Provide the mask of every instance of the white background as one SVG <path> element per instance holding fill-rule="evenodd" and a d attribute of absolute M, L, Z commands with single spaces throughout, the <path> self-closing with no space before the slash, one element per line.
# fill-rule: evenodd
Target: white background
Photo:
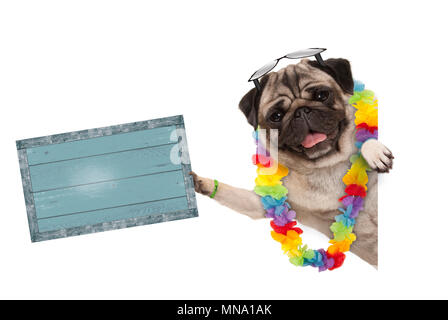
<path fill-rule="evenodd" d="M 447 222 L 446 193 L 446 134 L 448 110 L 446 83 L 447 63 L 446 32 L 448 25 L 443 1 L 226 1 L 219 4 L 212 1 L 0 1 L 0 105 L 1 109 L 0 206 L 0 298 L 259 298 L 270 299 L 351 298 L 448 298 L 446 288 L 448 284 L 446 244 Z M 393 172 L 380 178 L 379 230 L 380 264 L 377 271 L 352 254 L 348 254 L 345 265 L 336 271 L 319 273 L 314 268 L 295 268 L 271 238 L 268 221 L 253 221 L 198 195 L 199 218 L 93 234 L 32 244 L 30 240 L 15 144 L 15 140 L 181 114 L 185 117 L 188 141 L 193 169 L 199 174 L 251 189 L 256 173 L 250 159 L 254 149 L 249 126 L 237 106 L 240 99 L 251 87 L 248 77 L 266 62 L 291 51 L 309 47 L 327 47 L 324 57 L 345 57 L 351 61 L 354 76 L 376 92 L 380 102 L 380 138 L 396 156 Z M 316 248 L 327 246 L 326 239 L 315 231 L 305 228 L 304 240 Z"/>

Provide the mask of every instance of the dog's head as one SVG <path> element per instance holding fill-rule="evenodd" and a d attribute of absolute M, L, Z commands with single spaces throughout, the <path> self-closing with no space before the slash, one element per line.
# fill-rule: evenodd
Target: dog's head
<path fill-rule="evenodd" d="M 269 73 L 260 80 L 261 92 L 255 88 L 249 91 L 241 100 L 239 106 L 250 124 L 255 126 L 257 116 L 259 126 L 266 129 L 269 137 L 269 129 L 278 129 L 278 139 L 279 157 L 287 158 L 287 162 L 302 162 L 315 163 L 323 159 L 330 157 L 342 149 L 346 143 L 354 144 L 352 140 L 343 137 L 347 131 L 353 129 L 353 109 L 348 103 L 348 99 L 353 93 L 354 84 L 352 77 L 350 63 L 344 59 L 327 59 L 324 67 L 315 61 L 303 60 L 295 65 L 290 65 L 276 72 Z"/>

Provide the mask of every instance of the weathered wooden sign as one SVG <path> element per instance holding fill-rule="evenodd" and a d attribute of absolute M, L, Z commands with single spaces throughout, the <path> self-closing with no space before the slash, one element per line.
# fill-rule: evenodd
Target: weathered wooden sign
<path fill-rule="evenodd" d="M 193 217 L 198 215 L 190 164 L 182 115 L 171 117 L 54 135 L 17 141 L 17 147 L 31 238 L 32 242 L 89 233 Z"/>

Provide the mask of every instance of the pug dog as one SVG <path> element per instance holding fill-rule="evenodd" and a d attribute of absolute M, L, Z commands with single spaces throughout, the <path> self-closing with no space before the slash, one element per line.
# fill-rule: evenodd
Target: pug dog
<path fill-rule="evenodd" d="M 340 206 L 339 198 L 344 195 L 345 186 L 341 180 L 351 165 L 349 157 L 358 151 L 355 145 L 355 110 L 348 102 L 354 88 L 350 62 L 345 59 L 327 59 L 323 66 L 316 61 L 305 59 L 296 64 L 288 66 L 276 72 L 271 72 L 260 79 L 261 90 L 253 88 L 240 101 L 239 108 L 252 126 L 256 126 L 256 118 L 261 129 L 265 129 L 268 142 L 270 129 L 278 129 L 278 161 L 289 169 L 289 174 L 282 181 L 288 189 L 288 202 L 297 214 L 296 219 L 301 223 L 317 230 L 331 238 L 330 226 L 333 222 Z M 392 152 L 377 140 L 371 139 L 362 144 L 361 153 L 373 171 L 369 172 L 368 190 L 363 209 L 357 219 L 354 229 L 357 239 L 351 246 L 351 251 L 367 262 L 376 267 L 378 263 L 377 172 L 388 172 L 392 168 L 393 158 Z M 214 200 L 225 206 L 254 219 L 260 219 L 266 215 L 258 195 L 251 190 L 242 189 L 220 182 Z M 196 192 L 207 196 L 213 192 L 214 184 L 212 179 L 201 177 L 192 172 Z"/>

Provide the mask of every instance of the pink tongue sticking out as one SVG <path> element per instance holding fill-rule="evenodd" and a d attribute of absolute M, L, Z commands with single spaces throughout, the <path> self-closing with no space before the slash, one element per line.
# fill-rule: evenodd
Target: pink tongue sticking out
<path fill-rule="evenodd" d="M 314 146 L 318 143 L 323 141 L 327 138 L 326 134 L 320 133 L 309 133 L 305 138 L 303 142 L 302 141 L 302 146 L 306 148 L 310 148 Z"/>

